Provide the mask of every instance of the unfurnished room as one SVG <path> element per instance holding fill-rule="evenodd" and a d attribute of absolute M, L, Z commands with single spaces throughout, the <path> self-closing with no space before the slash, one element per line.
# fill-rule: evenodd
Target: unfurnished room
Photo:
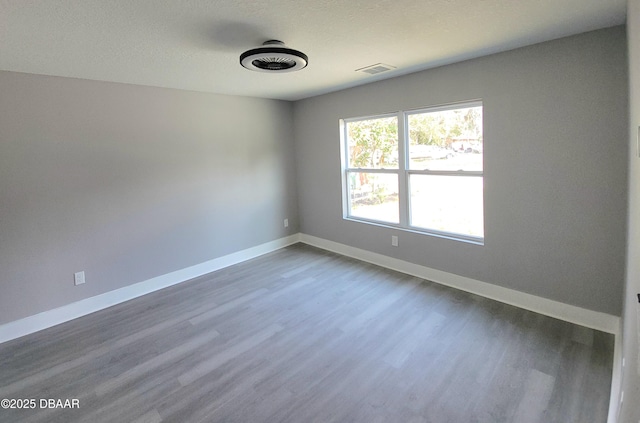
<path fill-rule="evenodd" d="M 0 422 L 117 422 L 592 423 L 640 423 L 640 0 L 459 0 L 334 1 L 0 0 Z"/>

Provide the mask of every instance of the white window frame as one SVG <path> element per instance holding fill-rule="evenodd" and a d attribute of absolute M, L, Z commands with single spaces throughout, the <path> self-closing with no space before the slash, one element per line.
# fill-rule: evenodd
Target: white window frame
<path fill-rule="evenodd" d="M 379 226 L 396 228 L 405 231 L 414 232 L 444 238 L 462 241 L 480 245 L 484 245 L 484 237 L 476 237 L 458 233 L 441 231 L 419 227 L 411 225 L 411 215 L 410 175 L 432 175 L 462 177 L 480 177 L 484 179 L 484 144 L 483 148 L 483 171 L 438 171 L 410 169 L 410 161 L 408 147 L 409 141 L 407 133 L 409 115 L 428 113 L 474 107 L 482 107 L 484 116 L 483 103 L 481 99 L 468 101 L 395 112 L 341 119 L 339 123 L 341 146 L 341 159 L 343 219 L 366 223 Z M 390 117 L 396 117 L 398 125 L 398 169 L 381 169 L 348 167 L 349 148 L 348 144 L 347 127 L 348 123 Z M 396 174 L 398 178 L 399 218 L 399 224 L 353 216 L 352 217 L 349 187 L 349 173 L 362 173 L 362 172 L 378 174 Z"/>

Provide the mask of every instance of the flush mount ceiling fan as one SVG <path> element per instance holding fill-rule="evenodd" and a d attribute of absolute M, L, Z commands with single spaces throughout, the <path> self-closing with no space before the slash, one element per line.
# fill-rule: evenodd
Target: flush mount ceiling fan
<path fill-rule="evenodd" d="M 244 68 L 255 71 L 274 73 L 281 73 L 297 71 L 306 67 L 308 63 L 308 57 L 303 52 L 286 47 L 282 41 L 276 40 L 269 40 L 264 42 L 262 46 L 246 51 L 240 55 L 240 63 Z"/>

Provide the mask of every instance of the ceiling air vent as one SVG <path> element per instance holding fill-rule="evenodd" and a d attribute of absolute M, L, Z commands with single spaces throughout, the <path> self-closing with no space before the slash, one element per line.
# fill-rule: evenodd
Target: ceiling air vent
<path fill-rule="evenodd" d="M 379 64 L 376 64 L 361 68 L 356 70 L 356 72 L 361 72 L 366 73 L 371 75 L 375 75 L 381 73 L 395 69 L 397 69 L 393 66 L 381 63 L 377 63 Z"/>

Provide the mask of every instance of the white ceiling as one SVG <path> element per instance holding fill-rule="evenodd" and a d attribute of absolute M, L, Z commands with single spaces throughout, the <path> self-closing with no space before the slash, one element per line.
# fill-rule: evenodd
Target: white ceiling
<path fill-rule="evenodd" d="M 0 69 L 4 70 L 238 95 L 295 100 L 398 75 L 583 32 L 625 23 L 627 0 L 274 0 L 0 0 Z M 278 39 L 309 55 L 309 66 L 301 71 L 276 75 L 247 71 L 239 65 L 239 54 L 269 39 Z M 372 76 L 354 70 L 380 62 L 396 66 L 396 70 Z"/>

